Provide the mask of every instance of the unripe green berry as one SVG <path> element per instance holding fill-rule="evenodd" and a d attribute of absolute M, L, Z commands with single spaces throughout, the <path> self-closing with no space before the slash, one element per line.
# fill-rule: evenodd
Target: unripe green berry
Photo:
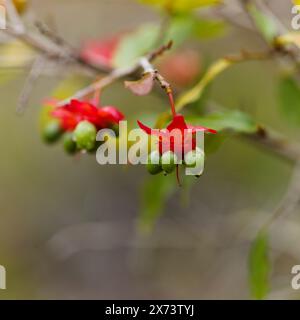
<path fill-rule="evenodd" d="M 88 150 L 86 151 L 92 150 L 95 146 L 96 142 L 96 138 L 97 132 L 96 128 L 93 124 L 88 121 L 81 121 L 76 127 L 74 131 L 74 139 L 76 142 L 78 149 Z"/>
<path fill-rule="evenodd" d="M 160 155 L 158 151 L 154 151 L 150 153 L 148 157 L 148 162 L 146 166 L 147 169 L 150 174 L 154 175 L 160 173 L 162 170 L 161 164 L 160 163 L 161 159 Z"/>
<path fill-rule="evenodd" d="M 77 149 L 77 145 L 75 141 L 74 142 L 73 134 L 72 132 L 68 132 L 64 134 L 63 139 L 63 144 L 64 148 L 67 153 L 72 154 L 76 153 Z"/>
<path fill-rule="evenodd" d="M 60 137 L 62 134 L 62 129 L 58 121 L 52 120 L 54 121 L 50 121 L 44 128 L 42 134 L 44 141 L 48 143 L 53 143 L 57 141 Z"/>
<path fill-rule="evenodd" d="M 161 158 L 161 165 L 164 172 L 168 174 L 172 173 L 176 167 L 177 162 L 177 157 L 172 151 L 168 151 L 164 153 Z"/>
<path fill-rule="evenodd" d="M 187 168 L 195 168 L 196 166 L 200 168 L 203 168 L 204 164 L 204 160 L 205 158 L 204 153 L 201 149 L 197 148 L 197 149 L 189 151 L 184 157 L 184 162 Z"/>

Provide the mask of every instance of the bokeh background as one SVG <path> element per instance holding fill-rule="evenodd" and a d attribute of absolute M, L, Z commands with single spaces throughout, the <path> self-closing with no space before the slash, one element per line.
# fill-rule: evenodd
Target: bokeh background
<path fill-rule="evenodd" d="M 290 163 L 238 137 L 227 138 L 220 149 L 207 159 L 205 173 L 190 190 L 187 202 L 185 191 L 179 188 L 168 200 L 163 214 L 151 234 L 142 235 L 137 232 L 136 223 L 140 210 L 140 191 L 148 174 L 142 166 L 127 168 L 123 166 L 99 166 L 94 155 L 73 158 L 65 154 L 59 146 L 47 146 L 40 140 L 39 117 L 42 99 L 48 97 L 65 74 L 41 78 L 34 88 L 29 107 L 23 116 L 16 115 L 15 108 L 26 77 L 26 71 L 14 74 L 11 80 L 1 82 L 1 78 L 16 70 L 1 69 L 0 74 L 0 119 L 1 123 L 0 196 L 0 263 L 7 268 L 7 290 L 0 290 L 0 299 L 167 299 L 249 299 L 247 266 L 249 247 L 258 228 L 275 209 L 286 192 L 292 170 Z M 47 21 L 51 20 L 60 34 L 76 47 L 86 39 L 112 35 L 120 31 L 134 28 L 145 22 L 160 21 L 157 12 L 132 0 L 32 0 L 29 14 Z M 283 121 L 277 107 L 277 83 L 280 75 L 274 61 L 237 64 L 220 76 L 211 87 L 210 96 L 216 102 L 227 107 L 246 111 L 262 123 L 297 141 L 300 133 Z M 291 288 L 291 267 L 300 262 L 300 233 L 299 216 L 295 214 L 273 225 L 270 236 L 272 268 L 270 298 L 299 298 L 299 293 Z M 199 51 L 203 61 L 212 61 L 227 54 L 238 52 L 242 48 L 258 50 L 265 45 L 257 35 L 238 28 L 230 28 L 224 36 L 187 44 Z M 135 97 L 119 83 L 107 88 L 102 101 L 119 106 L 132 120 L 151 112 L 165 111 L 166 105 L 162 99 L 154 95 L 147 97 Z M 271 4 L 283 21 L 289 26 L 291 3 L 277 0 Z"/>

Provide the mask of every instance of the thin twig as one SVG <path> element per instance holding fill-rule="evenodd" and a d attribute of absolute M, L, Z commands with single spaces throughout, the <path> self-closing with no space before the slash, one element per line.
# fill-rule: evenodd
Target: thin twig
<path fill-rule="evenodd" d="M 17 32 L 21 34 L 25 32 L 25 28 L 22 20 L 16 9 L 16 8 L 12 0 L 5 0 L 5 5 L 7 12 L 8 18 L 11 22 L 13 24 L 14 28 Z"/>
<path fill-rule="evenodd" d="M 280 134 L 268 129 L 262 127 L 258 127 L 257 131 L 252 134 L 242 134 L 241 137 L 253 142 L 268 150 L 284 159 L 289 161 L 293 163 L 298 161 L 300 158 L 300 146 L 297 144 L 289 141 Z"/>
<path fill-rule="evenodd" d="M 55 43 L 58 47 L 63 48 L 67 51 L 70 57 L 75 61 L 82 66 L 89 68 L 96 72 L 107 73 L 111 72 L 112 70 L 113 69 L 108 66 L 104 66 L 106 65 L 101 66 L 101 69 L 93 64 L 88 62 L 82 58 L 75 48 L 63 38 L 50 29 L 46 24 L 40 21 L 35 21 L 35 25 L 41 34 Z"/>
<path fill-rule="evenodd" d="M 164 16 L 162 18 L 160 23 L 159 28 L 158 36 L 155 43 L 156 45 L 157 46 L 161 46 L 165 39 L 165 36 L 170 25 L 170 14 L 166 13 L 163 13 Z"/>
<path fill-rule="evenodd" d="M 33 89 L 36 82 L 40 76 L 42 72 L 44 64 L 46 59 L 45 56 L 41 56 L 37 57 L 33 64 L 25 82 L 25 84 L 23 89 L 19 98 L 18 104 L 16 109 L 16 113 L 18 114 L 22 114 L 27 106 L 29 99 L 31 93 Z"/>
<path fill-rule="evenodd" d="M 265 51 L 253 52 L 245 50 L 242 49 L 239 54 L 233 55 L 228 55 L 223 58 L 230 62 L 235 63 L 245 62 L 253 60 L 267 60 L 273 57 L 277 52 L 276 50 L 271 48 L 271 49 Z"/>
<path fill-rule="evenodd" d="M 159 73 L 157 69 L 155 69 L 147 58 L 144 57 L 140 59 L 140 62 L 141 66 L 144 70 L 144 73 L 149 73 L 149 72 L 153 74 L 153 80 L 156 80 L 160 85 L 163 90 L 167 93 L 170 103 L 173 116 L 173 118 L 176 114 L 175 105 L 173 97 L 173 91 L 171 86 L 169 82 Z"/>
<path fill-rule="evenodd" d="M 74 95 L 60 102 L 59 102 L 57 106 L 62 106 L 69 102 L 72 99 L 80 99 L 85 97 L 91 94 L 96 91 L 104 88 L 116 81 L 124 77 L 129 76 L 136 73 L 140 68 L 143 68 L 143 64 L 145 60 L 150 62 L 154 60 L 159 56 L 163 54 L 165 51 L 170 49 L 172 45 L 172 42 L 170 42 L 166 45 L 164 45 L 153 51 L 143 58 L 139 59 L 139 61 L 131 66 L 117 69 L 114 69 L 111 73 L 92 84 L 80 90 Z"/>
<path fill-rule="evenodd" d="M 289 32 L 288 28 L 283 24 L 281 20 L 277 17 L 271 9 L 266 3 L 262 1 L 258 1 L 258 5 L 264 13 L 265 14 L 275 23 L 277 28 L 279 32 L 280 33 L 284 34 Z"/>
<path fill-rule="evenodd" d="M 75 48 L 71 46 L 68 42 L 57 34 L 52 31 L 45 23 L 40 21 L 36 21 L 35 24 L 35 25 L 41 34 L 50 39 L 54 42 L 59 46 L 62 46 L 71 51 L 71 52 L 75 50 Z"/>
<path fill-rule="evenodd" d="M 33 48 L 39 52 L 46 55 L 50 59 L 54 59 L 59 60 L 63 59 L 76 64 L 86 69 L 86 71 L 91 72 L 98 75 L 100 73 L 108 73 L 112 69 L 105 66 L 94 65 L 82 59 L 77 53 L 66 50 L 65 46 L 59 45 L 52 40 L 54 39 L 49 39 L 42 34 L 33 32 L 26 30 L 21 34 L 12 24 L 8 23 L 6 25 L 6 29 L 0 31 L 20 40 Z"/>

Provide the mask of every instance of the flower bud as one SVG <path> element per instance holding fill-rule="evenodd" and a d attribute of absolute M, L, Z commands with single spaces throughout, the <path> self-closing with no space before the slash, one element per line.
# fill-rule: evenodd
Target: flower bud
<path fill-rule="evenodd" d="M 161 159 L 160 155 L 158 151 L 152 151 L 148 157 L 148 162 L 146 166 L 147 169 L 150 174 L 154 175 L 160 173 L 162 170 L 161 164 L 160 163 Z"/>
<path fill-rule="evenodd" d="M 50 121 L 44 128 L 42 134 L 44 141 L 48 143 L 53 143 L 57 141 L 60 137 L 62 133 L 62 129 L 58 121 L 52 120 L 54 121 Z"/>
<path fill-rule="evenodd" d="M 77 149 L 77 146 L 75 140 L 74 142 L 73 133 L 71 132 L 66 132 L 63 137 L 63 144 L 64 148 L 67 153 L 72 154 L 76 153 Z"/>
<path fill-rule="evenodd" d="M 91 123 L 88 121 L 81 121 L 76 127 L 74 131 L 74 139 L 76 142 L 78 148 L 80 149 L 87 150 L 87 151 L 91 150 L 95 147 L 97 130 L 95 126 Z"/>

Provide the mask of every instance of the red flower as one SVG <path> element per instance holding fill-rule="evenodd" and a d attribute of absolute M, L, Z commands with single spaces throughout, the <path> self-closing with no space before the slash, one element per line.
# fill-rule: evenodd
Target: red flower
<path fill-rule="evenodd" d="M 95 125 L 98 130 L 104 128 L 110 127 L 114 124 L 118 124 L 120 121 L 124 119 L 124 115 L 115 107 L 109 106 L 98 108 L 90 102 L 85 101 L 71 100 L 70 103 L 64 106 L 55 108 L 51 113 L 52 116 L 60 120 L 62 128 L 66 131 L 70 131 L 74 130 L 78 123 L 84 120 L 86 120 Z"/>
<path fill-rule="evenodd" d="M 81 51 L 81 57 L 85 60 L 95 65 L 102 65 L 112 67 L 112 61 L 118 45 L 122 36 L 118 35 L 111 38 L 106 39 L 102 40 L 91 40 L 85 43 Z"/>
<path fill-rule="evenodd" d="M 162 153 L 169 150 L 172 151 L 178 155 L 185 154 L 191 150 L 195 150 L 196 146 L 196 140 L 195 133 L 198 131 L 213 133 L 213 134 L 218 133 L 214 130 L 200 126 L 187 125 L 185 121 L 184 116 L 180 114 L 175 114 L 171 123 L 164 129 L 152 129 L 146 126 L 139 121 L 138 122 L 139 127 L 149 135 L 155 135 L 159 137 L 159 151 L 162 155 Z"/>

